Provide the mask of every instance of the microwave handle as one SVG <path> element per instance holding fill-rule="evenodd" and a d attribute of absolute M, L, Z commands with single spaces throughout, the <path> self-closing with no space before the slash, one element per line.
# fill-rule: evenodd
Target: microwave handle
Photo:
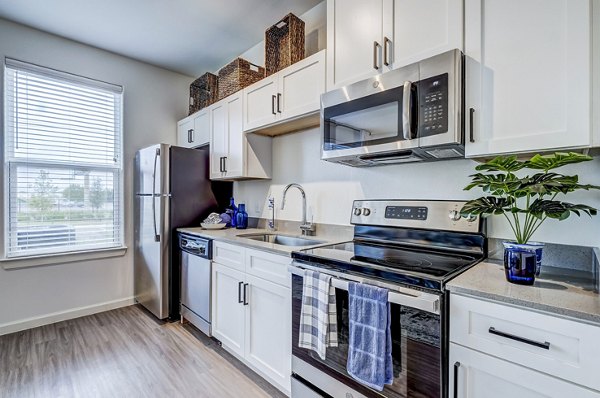
<path fill-rule="evenodd" d="M 413 138 L 413 135 L 411 130 L 412 126 L 411 102 L 412 92 L 412 82 L 406 80 L 403 86 L 402 109 L 402 119 L 403 137 L 405 140 L 409 140 Z"/>
<path fill-rule="evenodd" d="M 323 273 L 332 276 L 331 281 L 331 285 L 338 289 L 348 291 L 348 286 L 350 281 L 388 288 L 388 301 L 391 303 L 421 310 L 429 313 L 440 314 L 440 299 L 438 295 L 419 291 L 415 289 L 399 288 L 383 286 L 377 281 L 352 275 L 341 275 L 337 272 L 316 267 L 302 263 L 302 264 L 295 263 L 288 266 L 288 271 L 294 275 L 303 276 L 305 269 Z"/>

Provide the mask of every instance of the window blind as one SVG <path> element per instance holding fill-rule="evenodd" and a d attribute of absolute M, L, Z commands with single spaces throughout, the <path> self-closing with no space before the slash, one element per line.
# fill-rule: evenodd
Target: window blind
<path fill-rule="evenodd" d="M 122 87 L 57 71 L 10 59 L 5 60 L 5 150 L 6 224 L 5 257 L 29 256 L 119 247 L 123 245 L 122 142 Z"/>

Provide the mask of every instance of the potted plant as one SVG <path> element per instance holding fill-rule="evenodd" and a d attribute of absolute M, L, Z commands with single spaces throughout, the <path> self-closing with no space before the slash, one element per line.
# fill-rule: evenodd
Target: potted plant
<path fill-rule="evenodd" d="M 565 202 L 561 200 L 563 196 L 578 190 L 600 189 L 598 186 L 580 184 L 578 175 L 564 175 L 551 171 L 563 166 L 592 160 L 591 157 L 575 153 L 556 153 L 552 155 L 536 155 L 525 161 L 519 161 L 516 156 L 501 156 L 476 167 L 477 173 L 470 176 L 473 180 L 464 190 L 470 190 L 476 187 L 480 188 L 487 195 L 467 202 L 461 210 L 462 217 L 499 215 L 506 218 L 514 234 L 515 240 L 504 242 L 504 267 L 507 280 L 512 283 L 532 285 L 540 270 L 543 244 L 529 241 L 537 230 L 548 218 L 565 221 L 572 213 L 578 216 L 582 213 L 592 216 L 597 214 L 597 210 L 590 206 Z M 533 170 L 538 172 L 532 175 L 516 175 L 521 170 Z"/>

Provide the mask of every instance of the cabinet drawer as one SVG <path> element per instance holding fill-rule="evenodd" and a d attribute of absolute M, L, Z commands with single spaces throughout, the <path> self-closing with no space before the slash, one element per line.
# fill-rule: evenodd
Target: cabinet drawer
<path fill-rule="evenodd" d="M 450 344 L 450 354 L 449 358 L 450 370 L 448 396 L 458 398 L 556 398 L 600 398 L 600 393 L 588 389 L 554 377 L 466 348 L 456 344 Z"/>
<path fill-rule="evenodd" d="M 289 273 L 288 272 L 288 265 L 292 264 L 292 259 L 290 257 L 268 253 L 262 251 L 250 249 L 246 249 L 246 271 L 247 273 L 284 286 L 291 286 Z"/>
<path fill-rule="evenodd" d="M 234 245 L 222 242 L 213 241 L 213 261 L 214 261 L 220 264 L 225 265 L 238 270 L 243 271 L 245 270 L 244 261 L 244 249 L 242 246 Z"/>
<path fill-rule="evenodd" d="M 600 391 L 600 379 L 595 374 L 600 362 L 600 346 L 596 343 L 600 332 L 598 327 L 492 302 L 452 294 L 450 304 L 450 340 L 455 343 L 573 382 Z"/>

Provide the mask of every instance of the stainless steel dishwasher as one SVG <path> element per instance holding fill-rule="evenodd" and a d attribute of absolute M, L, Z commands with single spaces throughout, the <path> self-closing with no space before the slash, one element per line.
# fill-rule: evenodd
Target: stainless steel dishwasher
<path fill-rule="evenodd" d="M 211 337 L 211 267 L 212 247 L 211 240 L 189 234 L 179 233 L 179 246 L 181 254 L 181 291 L 180 310 L 182 323 L 185 319 L 195 326 L 200 330 Z"/>

